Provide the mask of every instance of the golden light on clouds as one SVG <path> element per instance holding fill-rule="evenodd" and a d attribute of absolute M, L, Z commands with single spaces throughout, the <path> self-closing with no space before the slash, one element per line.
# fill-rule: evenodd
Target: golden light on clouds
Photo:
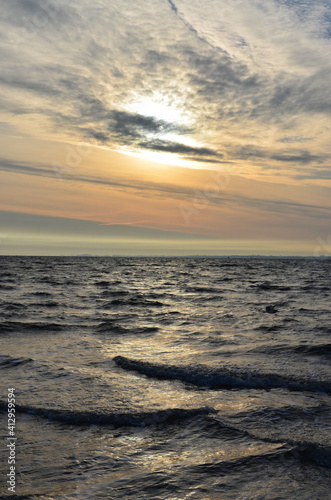
<path fill-rule="evenodd" d="M 126 106 L 126 109 L 131 112 L 136 113 L 148 117 L 154 117 L 156 120 L 171 123 L 177 123 L 183 125 L 189 125 L 190 121 L 186 115 L 187 113 L 184 107 L 170 99 L 168 96 L 165 96 L 158 92 L 153 92 L 152 97 L 145 97 L 141 96 L 137 93 L 131 97 L 131 103 Z M 160 124 L 160 129 L 162 132 L 162 124 Z"/>
<path fill-rule="evenodd" d="M 330 225 L 331 150 L 330 146 L 331 114 L 329 83 L 331 75 L 330 6 L 321 0 L 306 9 L 303 2 L 240 0 L 234 2 L 211 0 L 203 4 L 194 0 L 149 3 L 124 0 L 119 4 L 100 1 L 98 9 L 89 0 L 60 2 L 43 27 L 33 25 L 40 6 L 35 2 L 14 1 L 4 3 L 0 25 L 2 32 L 11 35 L 0 40 L 0 56 L 3 60 L 0 82 L 0 102 L 4 104 L 0 117 L 0 131 L 2 190 L 1 207 L 4 224 L 12 219 L 10 213 L 20 213 L 38 226 L 35 216 L 59 217 L 99 224 L 121 224 L 128 234 L 135 223 L 153 232 L 156 244 L 151 244 L 152 233 L 148 233 L 148 245 L 156 249 L 161 233 L 218 238 L 218 248 L 230 249 L 227 242 L 247 241 L 247 253 L 266 251 L 261 241 L 278 241 L 286 253 L 290 247 L 313 252 L 318 239 L 328 240 Z M 30 35 L 21 28 L 30 23 Z M 93 241 L 92 232 L 86 235 L 86 241 Z M 6 244 L 0 250 L 6 252 Z"/>

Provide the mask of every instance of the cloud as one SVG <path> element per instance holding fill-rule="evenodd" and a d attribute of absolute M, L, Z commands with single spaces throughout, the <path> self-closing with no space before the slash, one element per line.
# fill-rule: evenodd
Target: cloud
<path fill-rule="evenodd" d="M 275 160 L 279 162 L 285 162 L 301 164 L 307 164 L 318 161 L 323 163 L 324 159 L 315 155 L 313 155 L 307 151 L 302 151 L 304 152 L 300 152 L 297 154 L 285 154 L 287 153 L 279 154 L 274 154 L 269 156 L 270 158 Z"/>
<path fill-rule="evenodd" d="M 257 150 L 255 157 L 268 159 L 268 165 L 259 165 L 260 170 L 274 168 L 283 163 L 285 176 L 289 165 L 316 165 L 326 160 L 331 116 L 331 63 L 330 59 L 331 5 L 321 0 L 315 2 L 275 0 L 209 0 L 207 4 L 192 0 L 146 1 L 111 3 L 101 0 L 95 3 L 85 0 L 47 0 L 43 3 L 33 0 L 6 0 L 2 6 L 0 59 L 3 69 L 0 80 L 0 102 L 11 116 L 37 115 L 48 137 L 58 135 L 99 143 L 112 149 L 127 148 L 180 155 L 188 161 L 215 162 L 221 159 L 234 162 L 243 157 L 237 150 L 247 147 Z M 283 151 L 280 143 L 302 142 L 309 138 L 309 151 L 294 148 Z M 169 119 L 162 111 L 166 107 L 176 118 Z M 176 134 L 176 140 L 169 138 L 169 134 Z M 134 111 L 138 101 L 142 105 Z M 188 144 L 202 144 L 198 148 Z"/>
<path fill-rule="evenodd" d="M 52 177 L 56 175 L 54 169 L 48 166 L 35 166 L 27 162 L 23 163 L 19 163 L 15 161 L 10 160 L 1 158 L 0 161 L 0 170 L 5 172 L 31 175 L 44 176 L 50 176 Z"/>
<path fill-rule="evenodd" d="M 61 92 L 59 88 L 55 88 L 45 82 L 27 79 L 21 79 L 19 75 L 8 75 L 8 76 L 3 73 L 0 77 L 0 84 L 11 89 L 19 89 L 33 93 L 47 95 L 51 97 L 60 96 Z"/>
<path fill-rule="evenodd" d="M 187 132 L 188 130 L 175 124 L 170 123 L 164 120 L 155 118 L 151 116 L 146 116 L 139 114 L 122 111 L 113 110 L 109 115 L 109 130 L 119 137 L 122 141 L 126 143 L 132 140 L 144 137 L 148 134 L 157 134 L 171 132 Z M 138 146 L 142 146 L 140 142 Z"/>
<path fill-rule="evenodd" d="M 179 16 L 197 32 L 199 36 L 214 47 L 229 54 L 233 58 L 248 63 L 252 60 L 257 63 L 265 69 L 282 67 L 293 72 L 309 66 L 319 67 L 321 60 L 326 61 L 327 55 L 324 49 L 324 40 L 328 41 L 330 26 L 330 14 L 329 5 L 322 0 L 316 0 L 313 5 L 309 1 L 251 0 L 225 0 L 221 2 L 217 0 L 210 0 L 207 8 L 196 0 L 174 0 L 173 5 Z M 267 59 L 267 55 L 273 55 L 272 60 Z M 315 58 L 311 58 L 314 52 Z"/>
<path fill-rule="evenodd" d="M 101 142 L 105 142 L 109 141 L 111 137 L 116 138 L 119 144 L 134 145 L 136 140 L 144 138 L 147 134 L 163 134 L 171 132 L 187 133 L 189 129 L 177 125 L 161 119 L 130 112 L 115 110 L 105 113 L 105 110 L 103 110 L 104 119 L 100 119 L 99 127 L 103 124 L 104 128 L 109 129 L 99 131 L 91 129 L 85 129 L 86 136 L 95 138 Z M 91 109 L 87 114 L 94 117 L 98 116 L 99 107 L 101 103 L 96 101 L 95 105 L 96 109 L 95 115 Z M 79 129 L 84 131 L 84 128 Z M 138 144 L 141 148 L 141 143 Z"/>
<path fill-rule="evenodd" d="M 296 143 L 296 142 L 300 143 L 310 141 L 314 139 L 311 137 L 290 136 L 291 137 L 285 137 L 278 139 L 277 143 L 278 142 L 283 143 Z"/>
<path fill-rule="evenodd" d="M 285 215 L 289 217 L 300 217 L 309 220 L 321 219 L 328 222 L 331 214 L 331 206 L 310 202 L 287 199 L 278 199 L 273 194 L 272 198 L 266 196 L 263 190 L 258 194 L 249 194 L 227 190 L 218 189 L 215 183 L 215 192 L 212 196 L 204 194 L 204 188 L 199 190 L 184 186 L 168 183 L 159 184 L 151 181 L 142 181 L 133 179 L 129 181 L 123 179 L 84 174 L 65 167 L 60 167 L 44 164 L 33 164 L 29 162 L 16 162 L 0 157 L 0 171 L 12 173 L 53 178 L 55 183 L 59 179 L 66 182 L 87 184 L 106 187 L 117 190 L 134 193 L 145 198 L 151 195 L 159 199 L 165 198 L 174 200 L 178 203 L 183 202 L 192 207 L 197 203 L 205 204 L 207 198 L 207 205 L 213 210 L 217 210 L 227 208 L 248 210 L 253 212 L 262 213 L 277 217 Z M 207 177 L 205 185 L 210 185 L 212 177 Z M 244 191 L 249 192 L 249 186 Z M 308 178 L 303 174 L 302 178 Z"/>
<path fill-rule="evenodd" d="M 321 155 L 315 155 L 306 150 L 291 149 L 291 151 L 287 150 L 286 151 L 280 150 L 276 153 L 270 150 L 261 148 L 253 145 L 248 145 L 234 149 L 230 154 L 237 158 L 255 161 L 260 158 L 272 160 L 283 163 L 291 163 L 301 165 L 307 165 L 314 162 L 323 163 L 330 157 L 328 153 Z M 269 167 L 265 164 L 265 168 L 275 168 L 273 162 Z M 278 141 L 281 142 L 288 142 L 286 141 Z"/>
<path fill-rule="evenodd" d="M 152 140 L 138 143 L 138 146 L 145 149 L 162 152 L 173 153 L 181 155 L 190 155 L 194 158 L 199 156 L 204 158 L 215 157 L 220 159 L 223 158 L 223 154 L 218 153 L 210 148 L 198 147 L 193 147 L 183 144 L 162 140 Z"/>
<path fill-rule="evenodd" d="M 305 172 L 295 175 L 294 177 L 299 180 L 306 180 L 310 179 L 317 180 L 331 180 L 331 166 L 328 167 L 323 169 L 319 168 L 315 170 L 309 172 Z"/>
<path fill-rule="evenodd" d="M 135 240 L 152 239 L 165 241 L 169 238 L 176 239 L 198 240 L 204 238 L 194 234 L 186 233 L 180 233 L 173 231 L 155 229 L 143 227 L 138 227 L 133 224 L 128 223 L 122 224 L 103 224 L 103 222 L 78 219 L 30 214 L 25 214 L 16 212 L 0 211 L 3 230 L 9 233 L 13 232 L 13 228 L 18 232 L 25 233 L 25 239 L 27 231 L 33 234 L 47 234 L 76 237 L 80 235 L 93 242 L 93 238 L 98 238 L 112 237 L 118 239 L 122 238 Z"/>

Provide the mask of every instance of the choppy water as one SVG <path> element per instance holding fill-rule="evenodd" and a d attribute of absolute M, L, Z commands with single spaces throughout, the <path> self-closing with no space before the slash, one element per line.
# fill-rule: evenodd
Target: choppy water
<path fill-rule="evenodd" d="M 35 258 L 1 257 L 0 262 L 1 421 L 2 434 L 6 435 L 6 396 L 9 385 L 16 388 L 17 418 L 17 494 L 25 498 L 52 499 L 301 499 L 330 499 L 331 460 L 330 299 L 330 260 L 130 258 Z M 1 495 L 6 493 L 5 474 L 1 472 Z M 2 470 L 6 471 L 6 451 L 1 450 Z"/>

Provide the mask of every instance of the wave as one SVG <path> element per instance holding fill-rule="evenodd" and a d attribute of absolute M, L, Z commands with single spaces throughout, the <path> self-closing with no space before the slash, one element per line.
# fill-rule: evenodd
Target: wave
<path fill-rule="evenodd" d="M 13 278 L 10 277 L 6 278 L 1 278 L 2 283 L 7 283 L 16 284 L 17 280 L 17 278 Z"/>
<path fill-rule="evenodd" d="M 289 346 L 285 345 L 273 346 L 262 346 L 251 350 L 250 352 L 255 352 L 267 354 L 301 354 L 310 356 L 324 356 L 328 357 L 331 356 L 331 344 L 322 344 L 318 345 L 305 345 Z"/>
<path fill-rule="evenodd" d="M 206 287 L 197 286 L 195 287 L 186 287 L 185 292 L 192 293 L 213 293 L 211 294 L 220 293 L 220 294 L 224 293 L 224 290 L 218 288 Z"/>
<path fill-rule="evenodd" d="M 328 286 L 322 286 L 308 285 L 310 286 L 305 286 L 300 289 L 306 292 L 328 292 L 330 291 L 330 287 Z"/>
<path fill-rule="evenodd" d="M 270 291 L 274 290 L 281 291 L 290 291 L 292 287 L 280 285 L 275 285 L 268 281 L 254 285 L 250 285 L 259 290 L 266 291 Z"/>
<path fill-rule="evenodd" d="M 121 356 L 116 356 L 114 359 L 115 363 L 123 369 L 135 371 L 148 377 L 166 380 L 177 380 L 193 384 L 199 387 L 206 387 L 216 389 L 262 389 L 267 390 L 277 388 L 281 388 L 293 391 L 299 391 L 322 392 L 331 393 L 331 383 L 326 381 L 304 380 L 295 379 L 271 373 L 261 373 L 236 369 L 221 368 L 217 369 L 200 365 L 192 366 L 162 365 L 138 360 L 134 360 Z"/>
<path fill-rule="evenodd" d="M 0 333 L 15 333 L 28 330 L 29 331 L 62 331 L 65 326 L 57 323 L 47 323 L 37 322 L 33 323 L 17 322 L 18 321 L 12 322 L 8 321 L 0 323 Z"/>
<path fill-rule="evenodd" d="M 12 311 L 26 309 L 27 307 L 27 305 L 26 304 L 18 303 L 2 302 L 0 305 L 0 307 L 8 311 Z"/>
<path fill-rule="evenodd" d="M 14 277 L 17 275 L 10 272 L 0 272 L 0 279 L 10 277 Z"/>
<path fill-rule="evenodd" d="M 331 344 L 320 344 L 322 345 L 308 346 L 298 346 L 294 348 L 294 351 L 300 353 L 310 355 L 317 355 L 330 356 L 331 354 Z"/>
<path fill-rule="evenodd" d="M 49 301 L 47 302 L 42 302 L 32 303 L 28 305 L 31 307 L 41 307 L 50 308 L 54 308 L 59 306 L 59 303 L 55 301 Z"/>
<path fill-rule="evenodd" d="M 114 322 L 110 321 L 106 321 L 98 324 L 96 328 L 98 332 L 106 332 L 118 334 L 143 334 L 156 333 L 159 329 L 156 327 L 148 327 L 126 328 Z"/>
<path fill-rule="evenodd" d="M 294 448 L 294 451 L 302 462 L 314 462 L 318 465 L 326 467 L 331 468 L 331 449 L 328 447 L 326 447 L 312 443 L 303 443 Z"/>
<path fill-rule="evenodd" d="M 8 496 L 3 498 L 11 498 L 13 500 L 36 500 L 37 498 L 41 498 L 41 500 L 45 499 L 45 497 L 41 494 L 36 494 L 34 493 L 30 495 L 15 495 L 11 494 L 10 497 Z"/>
<path fill-rule="evenodd" d="M 7 285 L 0 284 L 0 290 L 4 290 L 7 291 L 16 289 L 16 287 L 15 286 Z"/>
<path fill-rule="evenodd" d="M 163 423 L 171 423 L 199 416 L 212 414 L 217 412 L 212 408 L 205 407 L 189 409 L 182 409 L 178 408 L 146 412 L 105 413 L 91 412 L 84 412 L 68 410 L 50 409 L 33 407 L 20 405 L 16 405 L 16 412 L 32 415 L 52 421 L 62 422 L 71 425 L 88 425 L 111 426 L 116 428 L 129 426 L 140 427 Z M 0 405 L 0 411 L 7 411 L 7 404 L 1 400 Z"/>
<path fill-rule="evenodd" d="M 144 307 L 162 307 L 167 305 L 163 303 L 158 301 L 144 299 L 136 298 L 130 298 L 128 299 L 115 299 L 107 303 L 107 307 L 131 306 Z"/>
<path fill-rule="evenodd" d="M 198 300 L 202 302 L 215 301 L 219 301 L 221 299 L 220 295 L 206 295 L 208 296 L 199 297 Z"/>
<path fill-rule="evenodd" d="M 51 278 L 46 276 L 43 277 L 39 278 L 38 281 L 40 283 L 46 283 L 55 286 L 64 284 Z"/>
<path fill-rule="evenodd" d="M 104 297 L 114 297 L 125 296 L 129 294 L 131 292 L 124 290 L 104 290 L 100 295 Z"/>
<path fill-rule="evenodd" d="M 97 281 L 93 284 L 96 286 L 103 287 L 107 287 L 111 284 L 110 283 L 109 281 Z"/>
<path fill-rule="evenodd" d="M 284 328 L 282 325 L 270 325 L 272 326 L 266 325 L 259 325 L 259 326 L 255 328 L 255 330 L 264 332 L 269 333 L 280 331 Z"/>
<path fill-rule="evenodd" d="M 330 414 L 330 406 L 323 404 L 306 408 L 295 406 L 285 406 L 280 408 L 274 407 L 264 407 L 260 409 L 246 412 L 247 411 L 236 413 L 232 418 L 239 421 L 241 427 L 244 423 L 245 429 L 248 424 L 252 423 L 255 425 L 262 421 L 264 427 L 265 426 L 271 425 L 276 422 L 278 423 L 282 421 L 298 421 L 298 419 L 306 421 L 316 421 L 317 417 L 319 422 L 322 420 L 328 421 Z M 297 442 L 291 440 L 291 443 L 298 444 Z M 271 440 L 275 442 L 275 439 Z"/>
<path fill-rule="evenodd" d="M 19 358 L 15 358 L 8 356 L 4 355 L 0 355 L 0 369 L 16 367 L 20 365 L 24 365 L 33 361 L 31 358 L 22 358 L 24 357 Z"/>
<path fill-rule="evenodd" d="M 296 463 L 307 464 L 314 464 L 325 467 L 331 468 L 331 449 L 311 443 L 301 443 L 297 445 L 293 445 L 286 443 L 278 448 L 262 453 L 255 455 L 251 455 L 232 460 L 227 460 L 214 463 L 205 463 L 193 466 L 190 469 L 195 472 L 213 474 L 237 474 L 239 470 L 253 468 L 255 473 L 258 468 L 267 466 L 271 463 L 276 466 L 278 465 L 282 467 L 292 465 Z"/>

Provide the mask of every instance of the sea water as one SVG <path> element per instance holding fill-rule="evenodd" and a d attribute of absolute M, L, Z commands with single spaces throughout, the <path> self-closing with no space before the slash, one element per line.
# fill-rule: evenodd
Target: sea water
<path fill-rule="evenodd" d="M 330 279 L 331 260 L 324 259 L 42 257 L 0 257 L 1 429 L 4 445 L 8 436 L 7 388 L 15 388 L 16 429 L 16 497 L 30 499 L 209 499 L 329 499 L 331 482 Z M 3 445 L 1 452 L 1 495 L 7 495 L 8 449 Z"/>

